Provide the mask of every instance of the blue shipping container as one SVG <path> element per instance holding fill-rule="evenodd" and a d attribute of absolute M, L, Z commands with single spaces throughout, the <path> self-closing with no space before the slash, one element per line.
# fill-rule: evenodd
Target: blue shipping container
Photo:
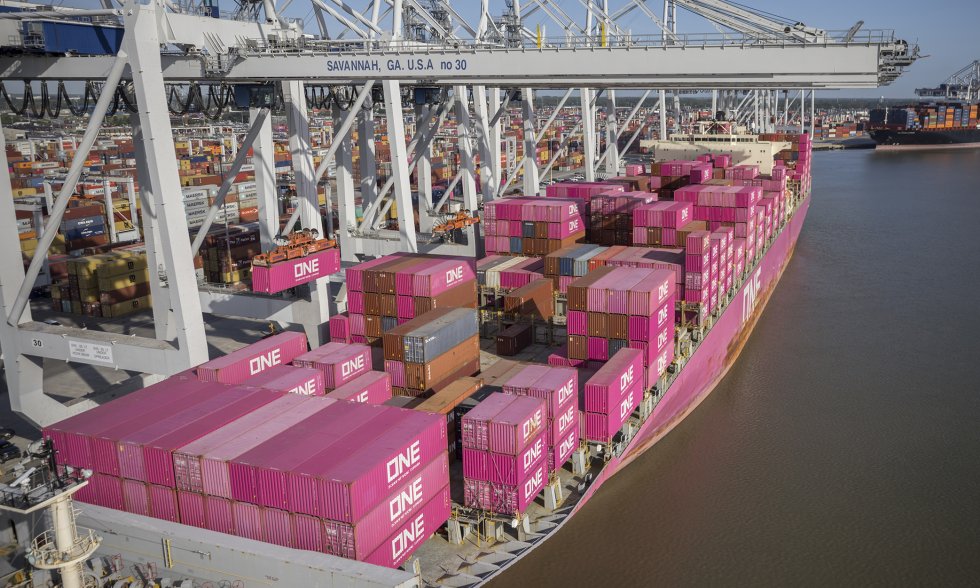
<path fill-rule="evenodd" d="M 23 25 L 24 38 L 27 42 L 40 48 L 46 53 L 61 54 L 71 53 L 79 55 L 115 55 L 120 48 L 124 32 L 123 27 L 113 27 L 73 22 L 43 21 L 25 21 Z"/>

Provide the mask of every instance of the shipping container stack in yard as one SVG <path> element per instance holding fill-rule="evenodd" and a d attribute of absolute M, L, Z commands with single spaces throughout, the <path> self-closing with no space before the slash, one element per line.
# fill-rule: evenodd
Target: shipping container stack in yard
<path fill-rule="evenodd" d="M 546 448 L 547 440 L 545 401 L 539 398 L 498 393 L 493 393 L 462 417 L 462 456 L 464 475 L 464 501 L 466 506 L 486 511 L 511 515 L 525 512 L 548 481 Z"/>
<path fill-rule="evenodd" d="M 145 250 L 140 246 L 126 249 L 118 249 L 110 253 L 65 259 L 67 278 L 52 285 L 52 298 L 58 311 L 94 317 L 114 318 L 149 308 L 152 302 L 150 292 L 150 278 Z"/>
<path fill-rule="evenodd" d="M 575 243 L 584 241 L 587 227 L 586 199 L 544 199 L 508 198 L 485 203 L 483 212 L 484 216 L 485 248 L 488 253 L 495 253 L 532 256 L 542 256 Z"/>
<path fill-rule="evenodd" d="M 523 367 L 513 375 L 501 380 L 503 392 L 520 396 L 528 396 L 544 400 L 546 417 L 545 430 L 545 444 L 547 448 L 546 464 L 549 474 L 561 468 L 568 460 L 579 445 L 580 437 L 579 420 L 579 372 L 575 368 L 563 367 L 551 367 L 540 365 L 529 365 Z"/>
<path fill-rule="evenodd" d="M 652 388 L 674 358 L 675 322 L 675 274 L 669 270 L 632 268 L 601 268 L 569 285 L 568 304 L 568 359 L 573 360 L 607 361 L 623 348 L 640 349 L 647 376 L 645 385 Z"/>
<path fill-rule="evenodd" d="M 346 269 L 350 339 L 355 342 L 378 344 L 383 334 L 401 324 L 435 309 L 476 308 L 477 291 L 474 261 L 448 257 L 397 254 L 378 258 Z"/>
<path fill-rule="evenodd" d="M 457 378 L 475 375 L 480 369 L 479 321 L 476 310 L 468 308 L 449 308 L 432 310 L 386 332 L 383 337 L 385 370 L 391 375 L 396 394 L 407 396 L 420 396 L 440 390 Z"/>
<path fill-rule="evenodd" d="M 306 349 L 306 339 L 302 334 L 283 333 L 202 365 L 193 372 L 184 373 L 43 429 L 43 436 L 53 442 L 59 465 L 92 470 L 90 481 L 75 497 L 80 501 L 284 546 L 321 552 L 396 568 L 450 517 L 448 442 L 446 416 L 323 397 L 318 370 L 284 365 Z M 387 373 L 374 381 L 387 382 Z"/>

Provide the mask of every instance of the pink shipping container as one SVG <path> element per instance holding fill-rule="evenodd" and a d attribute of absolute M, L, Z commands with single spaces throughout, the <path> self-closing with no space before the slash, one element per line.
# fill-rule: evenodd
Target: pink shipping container
<path fill-rule="evenodd" d="M 643 381 L 643 363 L 642 352 L 636 349 L 625 348 L 620 350 L 587 381 L 584 388 L 584 409 L 588 412 L 605 414 L 620 407 L 621 400 L 638 384 Z"/>
<path fill-rule="evenodd" d="M 317 482 L 320 510 L 318 514 L 329 519 L 350 522 L 360 519 L 393 490 L 437 456 L 447 451 L 448 443 L 445 419 L 442 415 L 417 412 L 390 407 L 384 407 L 389 411 L 402 413 L 401 422 L 390 427 L 360 450 L 349 454 L 349 458 L 331 467 Z"/>
<path fill-rule="evenodd" d="M 579 311 L 569 310 L 567 314 L 567 329 L 569 335 L 587 335 L 587 313 L 583 311 Z"/>
<path fill-rule="evenodd" d="M 238 536 L 259 541 L 262 541 L 264 534 L 262 516 L 262 510 L 258 505 L 242 502 L 233 502 L 232 506 L 234 525 L 234 534 Z"/>
<path fill-rule="evenodd" d="M 526 395 L 546 400 L 548 409 L 546 414 L 550 420 L 557 417 L 568 404 L 577 404 L 578 380 L 578 370 L 566 368 L 550 368 L 544 376 L 536 380 L 529 388 Z"/>
<path fill-rule="evenodd" d="M 293 521 L 294 515 L 286 511 L 270 508 L 264 508 L 262 511 L 262 525 L 263 533 L 262 540 L 269 543 L 286 547 L 293 547 L 293 538 L 294 534 L 293 525 Z"/>
<path fill-rule="evenodd" d="M 323 520 L 315 517 L 299 514 L 294 514 L 293 519 L 293 546 L 297 549 L 319 552 L 323 553 L 325 548 L 324 525 Z"/>
<path fill-rule="evenodd" d="M 147 485 L 143 482 L 123 479 L 122 482 L 122 489 L 124 508 L 125 511 L 130 513 L 150 517 L 150 505 Z"/>
<path fill-rule="evenodd" d="M 579 418 L 574 418 L 574 424 L 562 437 L 559 442 L 548 449 L 546 464 L 549 472 L 557 471 L 565 464 L 580 444 L 579 423 Z"/>
<path fill-rule="evenodd" d="M 490 443 L 489 422 L 513 401 L 515 397 L 505 394 L 492 393 L 462 417 L 461 422 L 462 445 L 466 448 L 489 451 Z"/>
<path fill-rule="evenodd" d="M 612 409 L 609 414 L 585 412 L 585 438 L 590 441 L 608 444 L 627 421 L 642 399 L 642 386 L 638 381 Z"/>
<path fill-rule="evenodd" d="M 430 501 L 445 494 L 449 489 L 449 469 L 448 454 L 442 453 L 362 518 L 354 523 L 349 523 L 324 519 L 323 523 L 326 533 L 325 552 L 352 559 L 363 560 L 406 522 L 415 516 Z"/>
<path fill-rule="evenodd" d="M 174 451 L 173 456 L 176 489 L 185 491 L 204 492 L 231 498 L 226 466 L 222 462 L 224 458 L 233 457 L 292 426 L 330 405 L 335 401 L 320 398 L 314 399 L 297 395 L 286 395 Z M 209 466 L 207 462 L 217 460 L 221 462 L 220 469 L 214 462 Z"/>
<path fill-rule="evenodd" d="M 392 568 L 396 568 L 400 566 L 434 533 L 448 520 L 451 513 L 451 503 L 448 485 L 442 493 L 425 504 L 414 516 L 409 518 L 371 554 L 365 557 L 362 561 L 376 565 Z"/>
<path fill-rule="evenodd" d="M 439 260 L 424 269 L 417 269 L 413 274 L 413 280 L 412 295 L 419 297 L 429 297 L 438 295 L 456 286 L 461 285 L 476 278 L 472 263 L 452 260 Z"/>
<path fill-rule="evenodd" d="M 331 316 L 329 320 L 329 331 L 332 342 L 338 342 L 347 343 L 352 333 L 349 316 L 345 313 Z M 351 301 L 354 294 L 361 296 L 362 304 L 361 311 L 363 311 L 363 293 L 358 293 L 350 292 L 348 298 L 348 309 L 353 311 Z"/>
<path fill-rule="evenodd" d="M 365 306 L 365 296 L 364 292 L 350 291 L 348 295 L 347 309 L 350 314 L 364 314 Z"/>
<path fill-rule="evenodd" d="M 94 453 L 94 438 L 103 432 L 129 422 L 146 423 L 146 415 L 153 414 L 153 418 L 161 418 L 195 402 L 202 401 L 216 390 L 225 389 L 221 385 L 201 382 L 196 379 L 174 376 L 159 383 L 137 391 L 44 428 L 43 437 L 52 441 L 56 454 L 57 463 L 118 476 L 118 461 L 113 469 L 107 471 L 96 467 Z M 116 450 L 109 442 L 105 452 L 113 456 Z"/>
<path fill-rule="evenodd" d="M 546 459 L 542 459 L 525 481 L 519 486 L 497 484 L 481 480 L 464 479 L 464 502 L 466 506 L 504 514 L 524 513 L 546 484 L 548 479 Z"/>
<path fill-rule="evenodd" d="M 547 435 L 547 446 L 552 447 L 559 445 L 572 426 L 578 426 L 578 401 L 569 403 L 559 416 L 551 421 L 548 426 Z"/>
<path fill-rule="evenodd" d="M 118 443 L 121 475 L 126 478 L 135 479 L 171 487 L 175 486 L 173 462 L 173 452 L 178 449 L 281 397 L 282 393 L 269 390 L 238 388 L 220 394 L 172 418 L 150 424 L 140 433 L 120 439 Z"/>
<path fill-rule="evenodd" d="M 208 495 L 204 495 L 205 528 L 214 531 L 229 534 L 235 534 L 235 521 L 233 509 L 233 501 L 223 498 Z"/>
<path fill-rule="evenodd" d="M 340 254 L 338 248 L 332 248 L 306 256 L 279 262 L 267 267 L 252 265 L 252 291 L 269 294 L 275 294 L 318 279 L 323 278 L 340 271 Z"/>
<path fill-rule="evenodd" d="M 536 436 L 546 423 L 546 415 L 545 402 L 538 398 L 518 396 L 489 421 L 489 447 L 490 452 L 515 455 L 525 448 Z"/>
<path fill-rule="evenodd" d="M 534 440 L 530 443 L 517 455 L 498 454 L 485 451 L 468 449 L 464 448 L 462 452 L 463 470 L 464 477 L 497 483 L 515 485 L 527 477 L 537 463 L 539 459 L 543 457 L 549 444 L 550 431 L 542 430 Z"/>
<path fill-rule="evenodd" d="M 329 398 L 369 404 L 382 404 L 392 397 L 392 378 L 387 372 L 371 371 L 328 393 Z"/>
<path fill-rule="evenodd" d="M 173 488 L 156 485 L 148 485 L 148 491 L 151 515 L 155 518 L 165 520 L 172 522 L 180 522 L 180 518 L 176 493 Z"/>
<path fill-rule="evenodd" d="M 398 415 L 376 406 L 356 403 L 341 403 L 375 409 L 370 411 L 356 410 L 343 418 L 350 422 L 330 424 L 332 431 L 320 435 L 312 451 L 305 451 L 295 454 L 281 455 L 272 463 L 256 468 L 256 483 L 258 491 L 258 504 L 310 515 L 322 515 L 318 502 L 318 491 L 316 474 L 329 464 L 335 464 L 356 452 L 365 444 L 384 436 L 389 429 L 399 423 Z"/>
<path fill-rule="evenodd" d="M 326 389 L 331 390 L 349 382 L 372 369 L 372 359 L 370 346 L 362 345 L 347 345 L 330 343 L 324 346 L 298 356 L 292 361 L 295 365 L 317 369 L 323 372 Z"/>
<path fill-rule="evenodd" d="M 283 467 L 279 474 L 284 478 L 289 469 L 312 457 L 334 442 L 370 421 L 365 411 L 372 413 L 375 418 L 383 413 L 377 407 L 332 401 L 331 405 L 311 416 L 233 457 L 226 457 L 227 462 L 212 460 L 219 467 L 225 462 L 230 483 L 231 498 L 240 501 L 258 503 L 264 490 L 271 493 L 271 488 L 260 488 L 259 471 L 265 468 Z M 285 498 L 280 496 L 279 501 L 270 505 L 284 507 Z M 275 473 L 269 472 L 263 477 L 271 477 Z M 205 461 L 204 466 L 208 468 L 209 463 Z"/>
<path fill-rule="evenodd" d="M 298 367 L 290 365 L 279 365 L 248 379 L 246 383 L 251 387 L 277 391 L 296 395 L 315 396 L 324 396 L 324 380 L 322 372 L 315 369 Z"/>
<path fill-rule="evenodd" d="M 232 384 L 242 384 L 249 378 L 278 365 L 287 364 L 307 351 L 307 340 L 304 334 L 296 332 L 284 332 L 249 345 L 241 349 L 198 366 L 196 371 L 199 380 Z"/>
<path fill-rule="evenodd" d="M 404 388 L 407 384 L 406 371 L 404 363 L 400 361 L 392 360 L 385 360 L 384 364 L 385 370 L 392 378 L 392 386 Z"/>
<path fill-rule="evenodd" d="M 221 408 L 231 398 L 241 398 L 242 390 L 216 384 L 209 384 L 210 388 L 207 392 L 182 397 L 176 402 L 168 402 L 163 399 L 157 399 L 152 403 L 156 410 L 136 420 L 124 420 L 118 426 L 108 429 L 90 438 L 94 471 L 113 475 L 138 479 L 145 477 L 143 455 L 141 446 L 130 446 L 128 452 L 123 452 L 119 445 L 119 441 L 139 440 L 140 442 L 151 441 L 183 426 L 203 413 L 209 413 Z M 129 470 L 124 470 L 123 460 L 129 461 Z"/>
<path fill-rule="evenodd" d="M 117 510 L 125 510 L 125 503 L 122 486 L 122 481 L 119 477 L 97 473 L 93 473 L 88 482 L 74 497 L 80 501 Z"/>
<path fill-rule="evenodd" d="M 205 516 L 204 495 L 196 492 L 189 492 L 177 491 L 178 510 L 180 518 L 180 522 L 183 524 L 200 528 L 207 528 Z"/>

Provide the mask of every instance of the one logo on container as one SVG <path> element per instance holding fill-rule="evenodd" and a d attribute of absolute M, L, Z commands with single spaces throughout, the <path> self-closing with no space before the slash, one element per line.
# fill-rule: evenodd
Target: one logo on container
<path fill-rule="evenodd" d="M 267 353 L 249 360 L 249 371 L 250 375 L 254 375 L 272 367 L 279 365 L 281 362 L 281 349 L 274 349 Z"/>
<path fill-rule="evenodd" d="M 464 276 L 464 269 L 462 265 L 455 268 L 446 271 L 446 281 L 448 287 L 456 282 L 463 280 Z"/>
<path fill-rule="evenodd" d="M 390 460 L 386 464 L 387 481 L 389 484 L 398 479 L 406 472 L 411 470 L 418 465 L 421 459 L 420 445 L 420 441 L 416 440 L 410 446 Z"/>
<path fill-rule="evenodd" d="M 529 439 L 542 424 L 542 412 L 539 408 L 530 418 L 523 423 L 522 427 L 523 439 L 525 440 Z"/>
<path fill-rule="evenodd" d="M 523 496 L 525 503 L 535 494 L 537 489 L 543 484 L 543 480 L 544 472 L 542 468 L 538 468 L 534 475 L 526 481 L 523 487 Z"/>
<path fill-rule="evenodd" d="M 523 471 L 529 471 L 531 467 L 543 454 L 544 449 L 543 442 L 543 437 L 539 437 L 537 441 L 526 451 L 523 457 Z"/>
<path fill-rule="evenodd" d="M 558 394 L 558 405 L 560 406 L 570 399 L 574 393 L 575 385 L 574 379 L 570 379 L 566 384 L 559 389 Z"/>
<path fill-rule="evenodd" d="M 311 276 L 315 276 L 319 274 L 319 259 L 312 259 L 310 260 L 305 260 L 297 263 L 294 267 L 294 278 L 298 280 L 306 278 Z"/>
<path fill-rule="evenodd" d="M 632 413 L 634 405 L 635 391 L 631 391 L 621 404 L 620 409 L 620 421 L 625 422 L 626 418 Z"/>
<path fill-rule="evenodd" d="M 758 268 L 751 278 L 746 282 L 743 297 L 742 322 L 746 321 L 754 310 L 758 302 L 758 296 L 761 290 L 761 268 Z"/>
<path fill-rule="evenodd" d="M 404 514 L 410 512 L 415 506 L 424 503 L 423 492 L 422 477 L 418 476 L 408 487 L 391 498 L 389 502 L 389 522 L 393 523 L 400 519 Z"/>
<path fill-rule="evenodd" d="M 315 377 L 289 390 L 289 393 L 312 396 L 316 394 L 317 390 Z"/>
<path fill-rule="evenodd" d="M 426 537 L 425 530 L 424 512 L 419 514 L 416 518 L 409 526 L 394 537 L 391 543 L 393 561 L 398 561 L 405 552 L 410 549 L 418 541 Z"/>
<path fill-rule="evenodd" d="M 635 376 L 634 373 L 634 366 L 631 364 L 627 371 L 621 375 L 620 380 L 620 393 L 624 392 L 633 384 Z"/>
<path fill-rule="evenodd" d="M 360 355 L 341 364 L 341 371 L 342 377 L 346 378 L 365 368 L 365 363 L 364 356 Z"/>

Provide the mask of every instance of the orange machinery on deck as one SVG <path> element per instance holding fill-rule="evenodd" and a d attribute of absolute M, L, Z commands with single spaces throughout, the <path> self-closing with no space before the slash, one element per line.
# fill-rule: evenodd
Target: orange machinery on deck
<path fill-rule="evenodd" d="M 269 267 L 276 263 L 309 255 L 336 246 L 336 241 L 327 239 L 317 239 L 319 233 L 314 229 L 304 229 L 285 236 L 277 237 L 277 246 L 269 252 L 260 254 L 254 257 L 252 261 L 252 266 Z"/>

